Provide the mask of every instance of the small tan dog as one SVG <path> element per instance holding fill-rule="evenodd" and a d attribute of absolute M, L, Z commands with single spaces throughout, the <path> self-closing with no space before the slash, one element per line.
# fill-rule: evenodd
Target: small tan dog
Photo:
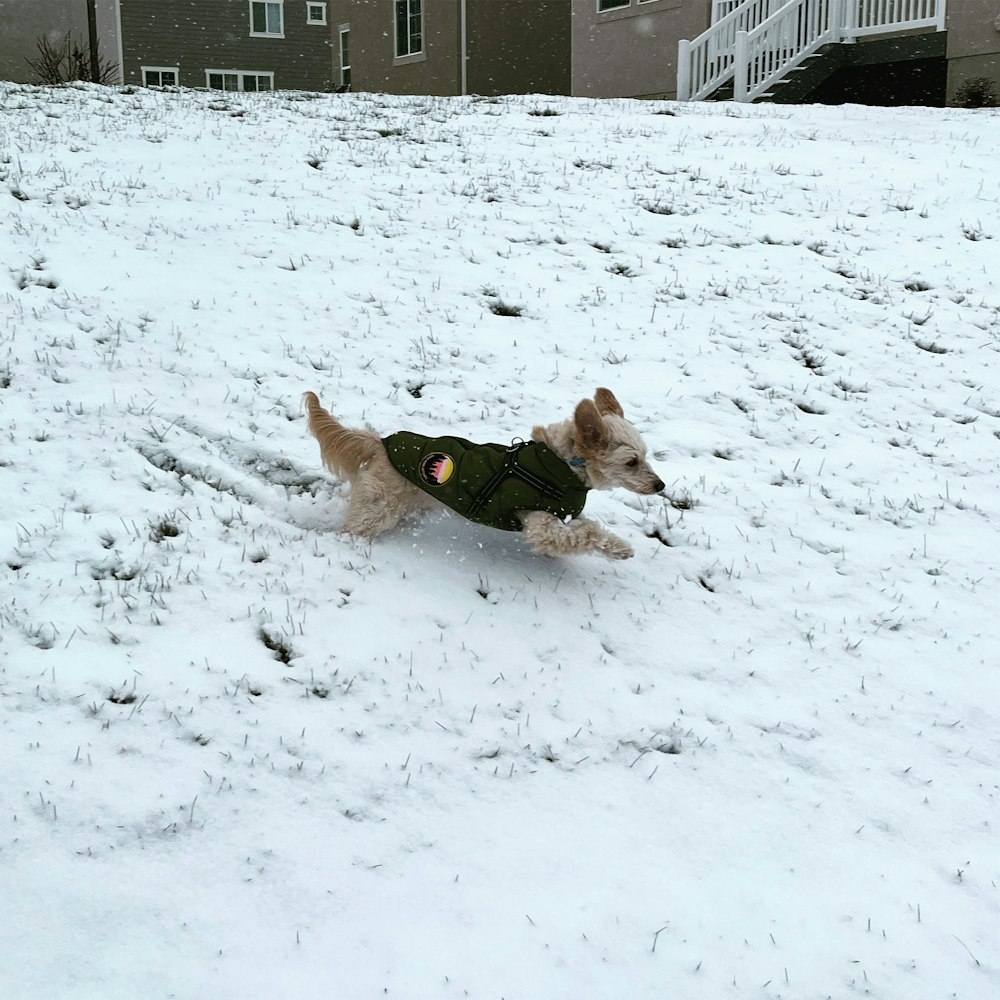
<path fill-rule="evenodd" d="M 431 438 L 402 431 L 383 439 L 374 431 L 343 427 L 322 405 L 314 392 L 304 393 L 309 429 L 319 443 L 323 464 L 352 487 L 343 529 L 369 539 L 394 526 L 408 512 L 445 505 L 473 521 L 506 530 L 521 531 L 532 549 L 552 556 L 596 551 L 609 559 L 625 559 L 635 555 L 631 545 L 581 515 L 588 490 L 621 487 L 641 495 L 659 494 L 665 485 L 646 461 L 646 447 L 638 431 L 625 419 L 621 405 L 610 390 L 599 387 L 593 400 L 585 399 L 577 405 L 572 419 L 533 428 L 530 442 L 478 445 L 456 437 Z"/>

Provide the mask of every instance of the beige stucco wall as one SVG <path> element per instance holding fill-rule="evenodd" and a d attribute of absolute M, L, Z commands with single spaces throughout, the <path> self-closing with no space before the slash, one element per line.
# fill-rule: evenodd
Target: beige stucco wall
<path fill-rule="evenodd" d="M 454 95 L 460 93 L 460 57 L 459 0 L 424 0 L 423 51 L 420 56 L 399 60 L 394 58 L 393 4 L 384 0 L 331 0 L 328 16 L 335 31 L 343 24 L 350 24 L 352 83 L 354 91 L 381 91 L 397 94 Z"/>
<path fill-rule="evenodd" d="M 693 39 L 709 26 L 711 0 L 631 0 L 628 7 L 604 13 L 597 12 L 597 0 L 573 0 L 572 91 L 574 96 L 605 97 L 672 97 L 676 96 L 677 47 L 679 39 Z"/>
<path fill-rule="evenodd" d="M 948 15 L 948 97 L 949 103 L 963 82 L 976 77 L 987 77 L 994 81 L 1000 91 L 1000 0 L 950 0 Z"/>

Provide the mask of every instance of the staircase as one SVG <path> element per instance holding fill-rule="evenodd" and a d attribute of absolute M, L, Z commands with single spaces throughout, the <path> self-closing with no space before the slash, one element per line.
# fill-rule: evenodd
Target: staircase
<path fill-rule="evenodd" d="M 768 97 L 832 45 L 855 43 L 856 39 L 922 29 L 945 30 L 947 0 L 713 0 L 712 26 L 693 41 L 679 41 L 678 58 L 677 97 L 679 101 L 697 101 L 725 96 L 741 103 Z"/>

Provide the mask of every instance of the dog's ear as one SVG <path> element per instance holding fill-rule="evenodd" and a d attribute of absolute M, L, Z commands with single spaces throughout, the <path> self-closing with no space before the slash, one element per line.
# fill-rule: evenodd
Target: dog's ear
<path fill-rule="evenodd" d="M 577 441 L 585 457 L 598 455 L 606 451 L 610 440 L 609 435 L 603 419 L 594 402 L 585 399 L 577 405 L 574 415 L 574 425 Z"/>
<path fill-rule="evenodd" d="M 623 418 L 624 414 L 623 410 L 618 400 L 610 390 L 602 387 L 597 389 L 594 398 L 597 410 L 602 415 L 612 414 Z"/>

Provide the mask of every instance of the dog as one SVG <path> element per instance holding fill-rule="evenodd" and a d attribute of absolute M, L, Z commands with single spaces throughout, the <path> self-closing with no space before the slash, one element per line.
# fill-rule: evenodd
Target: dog
<path fill-rule="evenodd" d="M 533 428 L 530 442 L 516 440 L 509 446 L 495 444 L 477 445 L 458 437 L 432 438 L 403 431 L 383 438 L 374 430 L 346 428 L 322 406 L 315 392 L 304 393 L 309 432 L 318 440 L 322 462 L 335 476 L 350 483 L 351 489 L 343 530 L 369 540 L 394 526 L 406 513 L 445 505 L 471 520 L 506 530 L 520 531 L 528 545 L 539 553 L 555 556 L 593 552 L 612 560 L 629 559 L 635 552 L 628 543 L 581 514 L 588 490 L 621 487 L 640 495 L 660 494 L 665 485 L 646 460 L 647 448 L 636 428 L 625 419 L 622 407 L 610 389 L 598 388 L 593 399 L 581 400 L 571 419 Z"/>

